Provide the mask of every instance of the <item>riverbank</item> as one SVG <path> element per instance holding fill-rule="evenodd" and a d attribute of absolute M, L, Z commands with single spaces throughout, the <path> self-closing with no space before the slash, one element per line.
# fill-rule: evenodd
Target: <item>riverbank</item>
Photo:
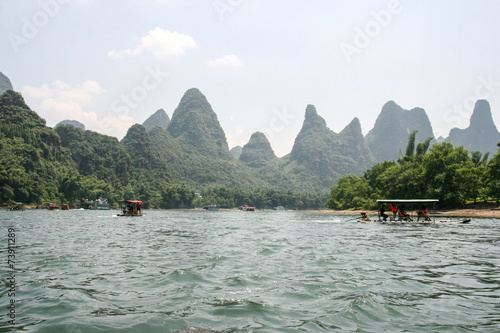
<path fill-rule="evenodd" d="M 480 217 L 489 218 L 500 218 L 500 204 L 494 203 L 472 203 L 467 205 L 464 207 L 459 208 L 437 209 L 434 213 L 438 216 L 463 217 L 482 218 Z M 377 216 L 378 212 L 374 210 L 321 210 L 320 212 L 328 212 L 336 214 L 359 215 L 363 212 L 370 216 Z"/>

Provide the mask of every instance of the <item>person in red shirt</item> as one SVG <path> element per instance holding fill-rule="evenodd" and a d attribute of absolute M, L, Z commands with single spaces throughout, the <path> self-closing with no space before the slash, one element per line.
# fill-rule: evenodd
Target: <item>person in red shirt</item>
<path fill-rule="evenodd" d="M 393 218 L 394 222 L 396 220 L 397 212 L 398 211 L 397 207 L 393 202 L 391 205 L 391 210 L 393 214 Z"/>

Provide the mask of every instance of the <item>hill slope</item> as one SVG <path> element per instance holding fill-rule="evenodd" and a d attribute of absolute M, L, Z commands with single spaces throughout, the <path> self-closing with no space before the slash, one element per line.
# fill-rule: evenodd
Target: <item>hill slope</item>
<path fill-rule="evenodd" d="M 323 118 L 319 116 L 314 105 L 307 105 L 304 122 L 301 130 L 297 136 L 291 153 L 283 158 L 285 172 L 299 187 L 314 191 L 327 191 L 342 175 L 350 173 L 360 174 L 374 164 L 374 159 L 364 140 L 359 121 L 356 117 L 341 133 L 337 134 L 328 128 Z"/>
<path fill-rule="evenodd" d="M 167 129 L 172 136 L 190 148 L 191 151 L 195 151 L 204 156 L 211 156 L 229 160 L 233 159 L 230 153 L 224 131 L 221 127 L 216 115 L 206 98 L 198 89 L 192 88 L 185 93 L 173 114 L 172 119 Z"/>
<path fill-rule="evenodd" d="M 40 117 L 26 105 L 21 95 L 11 90 L 9 90 L 0 96 L 0 202 L 19 201 L 39 204 L 61 198 L 62 186 L 69 174 L 77 173 L 76 168 L 67 150 L 61 146 L 60 138 L 55 131 L 45 125 L 45 120 Z"/>
<path fill-rule="evenodd" d="M 260 132 L 255 132 L 251 137 L 248 143 L 243 147 L 240 155 L 239 160 L 243 162 L 247 165 L 252 168 L 268 167 L 272 165 L 277 163 L 278 159 L 274 153 L 270 144 L 264 134 Z"/>

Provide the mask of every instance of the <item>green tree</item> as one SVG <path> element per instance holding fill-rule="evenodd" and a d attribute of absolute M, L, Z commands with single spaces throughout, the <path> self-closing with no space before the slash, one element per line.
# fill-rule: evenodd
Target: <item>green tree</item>
<path fill-rule="evenodd" d="M 500 148 L 498 153 L 491 159 L 487 165 L 485 173 L 485 186 L 487 189 L 487 193 L 499 203 L 500 197 Z"/>
<path fill-rule="evenodd" d="M 340 178 L 337 184 L 332 187 L 330 197 L 326 204 L 328 208 L 335 209 L 361 208 L 362 209 L 368 208 L 371 204 L 370 195 L 372 191 L 369 185 L 363 177 L 350 174 Z"/>
<path fill-rule="evenodd" d="M 410 158 L 412 158 L 415 154 L 415 142 L 416 136 L 418 132 L 417 130 L 414 130 L 410 133 L 408 143 L 407 145 L 405 157 Z"/>
<path fill-rule="evenodd" d="M 423 163 L 425 169 L 424 176 L 430 187 L 430 194 L 436 196 L 444 205 L 452 205 L 465 204 L 465 197 L 469 192 L 468 187 L 472 186 L 475 180 L 471 177 L 467 176 L 467 173 L 474 172 L 473 168 L 474 166 L 466 151 L 462 146 L 458 147 L 453 147 L 452 143 L 444 142 L 445 143 L 436 144 L 432 146 L 429 152 L 424 158 Z"/>

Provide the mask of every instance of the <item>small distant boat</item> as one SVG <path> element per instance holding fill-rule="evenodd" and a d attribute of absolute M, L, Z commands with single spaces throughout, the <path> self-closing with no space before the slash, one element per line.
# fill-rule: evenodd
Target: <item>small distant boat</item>
<path fill-rule="evenodd" d="M 55 204 L 51 203 L 48 203 L 47 205 L 47 209 L 50 210 L 55 210 L 59 208 L 59 206 L 58 208 Z"/>
<path fill-rule="evenodd" d="M 217 211 L 218 209 L 217 205 L 213 204 L 206 206 L 202 209 L 209 211 Z"/>
<path fill-rule="evenodd" d="M 254 207 L 249 206 L 245 208 L 245 211 L 254 211 L 257 209 Z"/>
<path fill-rule="evenodd" d="M 12 204 L 9 208 L 9 210 L 14 211 L 22 211 L 24 210 L 24 206 L 23 206 L 24 204 L 20 202 L 16 202 Z"/>
<path fill-rule="evenodd" d="M 61 210 L 70 210 L 70 208 L 68 204 L 62 204 L 61 206 Z"/>
<path fill-rule="evenodd" d="M 358 218 L 357 219 L 358 222 L 373 222 L 368 216 L 366 213 L 367 212 L 360 212 L 361 216 Z"/>
<path fill-rule="evenodd" d="M 107 200 L 107 198 L 101 198 L 100 196 L 100 198 L 93 200 L 86 199 L 82 198 L 80 202 L 80 208 L 91 210 L 110 210 L 110 205 Z"/>
<path fill-rule="evenodd" d="M 272 209 L 274 210 L 276 210 L 281 211 L 286 209 L 282 206 L 277 206 Z"/>
<path fill-rule="evenodd" d="M 143 216 L 144 214 L 141 209 L 142 205 L 142 201 L 132 200 L 122 200 L 124 201 L 120 201 L 120 207 L 122 211 L 122 213 L 121 214 L 117 214 L 117 216 Z"/>

